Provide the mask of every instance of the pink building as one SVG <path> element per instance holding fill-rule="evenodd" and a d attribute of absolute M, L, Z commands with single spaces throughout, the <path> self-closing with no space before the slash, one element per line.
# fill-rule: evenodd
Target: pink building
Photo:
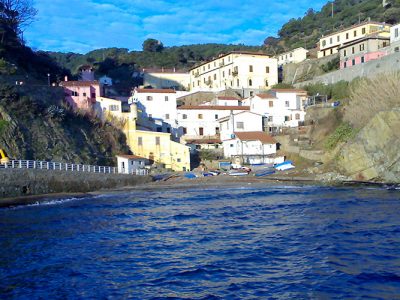
<path fill-rule="evenodd" d="M 357 40 L 347 43 L 343 44 L 339 49 L 340 57 L 340 69 L 348 68 L 349 67 L 360 64 L 365 63 L 369 61 L 378 59 L 388 54 L 388 51 L 384 48 L 390 45 L 390 38 L 376 35 L 369 35 Z"/>
<path fill-rule="evenodd" d="M 65 94 L 65 99 L 72 107 L 76 109 L 80 109 L 89 111 L 93 109 L 93 106 L 96 102 L 96 97 L 101 97 L 101 91 L 99 82 L 95 81 L 64 81 L 59 84 L 64 88 Z"/>

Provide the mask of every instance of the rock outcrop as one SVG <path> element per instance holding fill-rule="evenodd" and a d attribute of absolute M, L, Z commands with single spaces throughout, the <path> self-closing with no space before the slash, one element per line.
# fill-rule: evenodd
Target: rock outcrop
<path fill-rule="evenodd" d="M 338 159 L 338 164 L 344 173 L 348 175 L 355 180 L 376 180 L 395 183 L 400 183 L 400 108 L 378 113 L 357 135 L 353 141 L 347 143 L 340 152 Z"/>

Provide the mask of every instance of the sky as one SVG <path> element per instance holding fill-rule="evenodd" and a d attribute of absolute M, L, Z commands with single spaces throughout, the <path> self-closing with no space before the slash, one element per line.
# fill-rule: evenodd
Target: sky
<path fill-rule="evenodd" d="M 132 50 L 141 50 L 143 41 L 148 38 L 154 38 L 159 40 L 166 46 L 175 46 L 192 44 L 215 43 L 221 43 L 253 45 L 261 45 L 266 37 L 275 36 L 283 24 L 292 18 L 302 17 L 309 7 L 319 10 L 328 0 L 289 0 L 283 1 L 261 0 L 257 1 L 221 0 L 217 1 L 207 0 L 174 0 L 170 1 L 162 0 L 36 0 L 34 6 L 39 11 L 35 21 L 25 29 L 24 37 L 30 47 L 37 50 L 85 53 L 95 49 L 112 47 L 125 48 Z"/>

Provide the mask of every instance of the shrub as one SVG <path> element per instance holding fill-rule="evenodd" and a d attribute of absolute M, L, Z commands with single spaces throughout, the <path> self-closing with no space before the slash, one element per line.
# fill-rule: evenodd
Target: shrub
<path fill-rule="evenodd" d="M 5 130 L 9 123 L 8 121 L 4 120 L 0 120 L 0 134 L 2 134 L 4 130 Z"/>
<path fill-rule="evenodd" d="M 329 136 L 328 137 L 325 142 L 324 145 L 327 150 L 331 150 L 335 148 L 340 142 L 346 142 L 352 138 L 354 138 L 357 132 L 357 131 L 352 128 L 349 123 L 343 123 L 337 127 L 333 133 Z"/>

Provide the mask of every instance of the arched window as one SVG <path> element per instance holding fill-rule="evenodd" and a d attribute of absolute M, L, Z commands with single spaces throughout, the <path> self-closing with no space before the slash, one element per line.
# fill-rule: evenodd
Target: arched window
<path fill-rule="evenodd" d="M 249 86 L 252 86 L 252 79 L 249 79 Z"/>

